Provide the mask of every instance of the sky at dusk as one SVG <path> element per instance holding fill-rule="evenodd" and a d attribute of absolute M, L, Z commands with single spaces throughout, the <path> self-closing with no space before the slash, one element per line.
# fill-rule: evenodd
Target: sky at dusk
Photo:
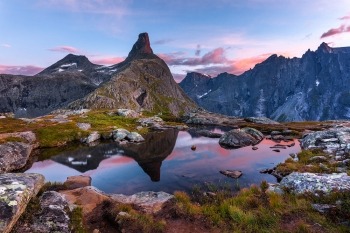
<path fill-rule="evenodd" d="M 188 0 L 29 0 L 0 0 L 0 73 L 21 74 L 32 75 L 61 59 L 69 53 L 85 55 L 94 63 L 108 65 L 118 63 L 125 58 L 141 32 L 148 32 L 154 52 L 166 61 L 178 82 L 188 71 L 197 71 L 214 76 L 222 72 L 240 74 L 274 53 L 288 57 L 300 56 L 308 49 L 315 50 L 324 41 L 332 47 L 350 46 L 350 0 Z"/>

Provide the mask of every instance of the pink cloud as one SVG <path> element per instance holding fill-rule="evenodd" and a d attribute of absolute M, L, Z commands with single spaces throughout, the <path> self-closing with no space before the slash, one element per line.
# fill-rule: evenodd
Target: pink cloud
<path fill-rule="evenodd" d="M 55 52 L 71 53 L 79 53 L 79 50 L 76 48 L 71 46 L 67 46 L 63 45 L 65 46 L 60 46 L 48 49 L 49 50 Z"/>
<path fill-rule="evenodd" d="M 195 66 L 202 65 L 219 64 L 226 63 L 227 59 L 225 55 L 225 49 L 221 48 L 217 48 L 205 54 L 201 57 L 186 57 L 182 55 L 174 54 L 158 54 L 158 56 L 162 58 L 168 65 L 180 65 Z"/>
<path fill-rule="evenodd" d="M 34 75 L 38 73 L 44 69 L 41 67 L 34 66 L 30 65 L 26 66 L 16 66 L 0 65 L 0 74 L 5 74 L 22 75 Z"/>
<path fill-rule="evenodd" d="M 350 26 L 341 25 L 341 26 L 337 28 L 333 28 L 322 34 L 320 38 L 322 39 L 323 38 L 335 35 L 344 33 L 349 32 L 350 32 Z"/>
<path fill-rule="evenodd" d="M 341 20 L 350 20 L 350 13 L 349 15 L 339 18 Z"/>
<path fill-rule="evenodd" d="M 111 65 L 119 63 L 125 60 L 125 58 L 119 57 L 103 57 L 99 58 L 96 58 L 92 60 L 93 63 L 107 65 Z"/>

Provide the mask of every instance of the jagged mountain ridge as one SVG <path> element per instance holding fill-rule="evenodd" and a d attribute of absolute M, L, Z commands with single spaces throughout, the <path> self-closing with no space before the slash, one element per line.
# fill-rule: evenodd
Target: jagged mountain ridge
<path fill-rule="evenodd" d="M 237 116 L 264 116 L 281 121 L 325 120 L 332 119 L 350 119 L 350 90 L 348 86 L 350 79 L 350 47 L 336 48 L 329 47 L 326 43 L 322 43 L 316 51 L 308 51 L 300 58 L 286 58 L 282 56 L 273 55 L 250 70 L 238 76 L 232 74 L 224 73 L 210 79 L 206 76 L 198 73 L 189 73 L 180 85 L 183 89 L 197 104 L 210 111 Z"/>
<path fill-rule="evenodd" d="M 9 75 L 0 75 L 0 112 L 13 112 L 18 117 L 33 117 L 43 115 L 59 108 L 65 108 L 69 106 L 74 109 L 87 108 L 129 108 L 137 110 L 164 111 L 177 115 L 196 106 L 194 102 L 187 96 L 174 80 L 165 62 L 154 54 L 150 46 L 149 38 L 147 33 L 141 33 L 125 61 L 111 66 L 105 66 L 93 64 L 84 56 L 70 54 L 44 70 L 35 76 Z"/>

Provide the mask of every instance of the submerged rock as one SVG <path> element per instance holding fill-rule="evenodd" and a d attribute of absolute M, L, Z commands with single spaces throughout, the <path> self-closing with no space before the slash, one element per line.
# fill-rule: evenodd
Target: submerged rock
<path fill-rule="evenodd" d="M 241 129 L 235 129 L 225 133 L 220 137 L 219 144 L 224 147 L 235 148 L 237 148 L 251 145 L 255 145 L 259 143 L 264 137 L 263 134 L 259 131 L 255 129 L 251 128 L 245 128 Z"/>
<path fill-rule="evenodd" d="M 242 176 L 242 172 L 237 170 L 221 170 L 220 173 L 231 178 L 237 179 L 238 178 Z"/>
<path fill-rule="evenodd" d="M 43 185 L 45 179 L 43 175 L 37 174 L 24 173 L 24 174 L 9 173 L 0 175 L 0 232 L 6 233 L 10 232 L 12 228 L 21 215 L 24 211 L 31 198 L 37 194 L 40 189 Z"/>
<path fill-rule="evenodd" d="M 343 191 L 350 191 L 350 177 L 345 173 L 324 174 L 304 173 L 293 172 L 289 175 L 283 178 L 279 185 L 290 189 L 297 193 L 302 193 L 309 192 L 313 193 L 322 192 L 328 194 L 334 190 Z"/>
<path fill-rule="evenodd" d="M 196 130 L 198 131 L 194 131 L 201 136 L 212 138 L 219 138 L 224 134 L 220 133 L 216 133 L 209 130 Z"/>
<path fill-rule="evenodd" d="M 151 191 L 147 192 L 142 192 L 134 194 L 129 196 L 121 194 L 115 194 L 110 197 L 114 200 L 122 203 L 133 204 L 137 206 L 147 213 L 155 213 L 162 209 L 163 205 L 168 201 L 174 197 L 173 195 L 163 192 L 154 192 Z"/>

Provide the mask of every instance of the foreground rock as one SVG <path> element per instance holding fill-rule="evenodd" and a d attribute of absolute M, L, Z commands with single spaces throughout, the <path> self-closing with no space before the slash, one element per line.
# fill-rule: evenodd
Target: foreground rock
<path fill-rule="evenodd" d="M 155 213 L 162 209 L 164 203 L 168 201 L 174 197 L 173 195 L 163 192 L 154 192 L 148 191 L 150 192 L 142 192 L 134 194 L 129 196 L 120 194 L 111 195 L 112 199 L 114 200 L 122 203 L 133 204 L 137 206 L 147 213 Z"/>
<path fill-rule="evenodd" d="M 6 233 L 10 232 L 12 228 L 18 219 L 24 211 L 31 198 L 35 196 L 43 185 L 45 179 L 43 175 L 37 174 L 14 174 L 4 174 L 0 175 L 0 232 Z"/>
<path fill-rule="evenodd" d="M 26 165 L 30 155 L 34 147 L 34 146 L 26 143 L 20 142 L 6 142 L 8 143 L 0 144 L 0 174 L 8 172 L 17 170 L 22 168 Z"/>
<path fill-rule="evenodd" d="M 283 178 L 280 184 L 281 187 L 285 187 L 297 193 L 302 193 L 309 192 L 313 193 L 322 192 L 328 194 L 335 190 L 342 191 L 350 191 L 350 177 L 346 173 L 330 174 L 325 174 L 303 173 L 294 172 L 289 175 Z"/>
<path fill-rule="evenodd" d="M 67 199 L 71 205 L 78 203 L 83 209 L 83 213 L 86 214 L 90 213 L 94 208 L 100 204 L 105 201 L 115 201 L 120 203 L 131 204 L 135 205 L 141 210 L 147 213 L 155 213 L 162 209 L 164 203 L 168 201 L 174 197 L 173 195 L 163 192 L 142 192 L 131 195 L 130 196 L 121 194 L 106 194 L 91 185 L 86 187 L 80 188 L 72 190 L 60 191 Z"/>
<path fill-rule="evenodd" d="M 259 131 L 255 129 L 251 128 L 245 128 L 241 129 L 235 129 L 225 133 L 220 137 L 219 144 L 224 147 L 232 148 L 236 148 L 258 144 L 264 137 L 262 133 Z"/>
<path fill-rule="evenodd" d="M 63 233 L 67 233 L 71 232 L 69 224 L 70 224 L 70 219 L 68 214 L 69 208 L 67 200 L 60 193 L 53 191 L 46 191 L 40 198 L 40 212 L 37 213 L 33 219 L 33 222 L 21 224 L 20 226 L 16 225 L 16 232 L 26 233 L 30 233 L 34 232 L 37 233 L 58 232 Z"/>

